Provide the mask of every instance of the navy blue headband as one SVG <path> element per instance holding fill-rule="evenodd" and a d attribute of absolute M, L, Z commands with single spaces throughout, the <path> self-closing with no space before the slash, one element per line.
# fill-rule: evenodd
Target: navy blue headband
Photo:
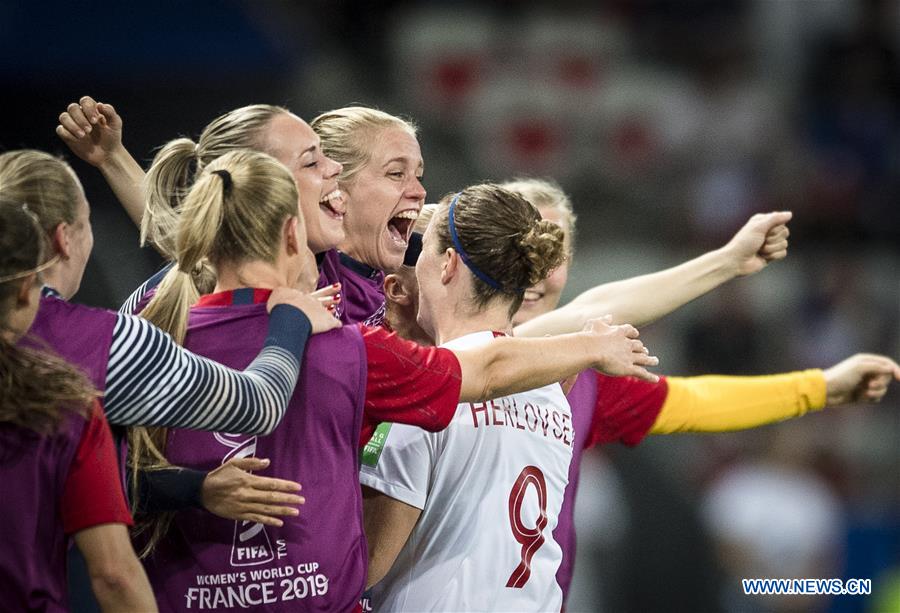
<path fill-rule="evenodd" d="M 464 263 L 475 276 L 492 288 L 501 292 L 505 291 L 502 285 L 491 277 L 482 271 L 472 262 L 462 246 L 456 231 L 455 222 L 455 207 L 462 192 L 458 192 L 451 201 L 448 215 L 449 229 L 452 241 L 457 252 Z M 513 291 L 517 293 L 524 293 L 523 289 L 516 288 Z"/>

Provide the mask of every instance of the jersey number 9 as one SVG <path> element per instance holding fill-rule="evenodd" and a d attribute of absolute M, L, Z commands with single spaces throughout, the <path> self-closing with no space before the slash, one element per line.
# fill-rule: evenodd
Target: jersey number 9
<path fill-rule="evenodd" d="M 545 541 L 542 533 L 548 523 L 547 512 L 547 496 L 545 479 L 541 470 L 535 466 L 526 466 L 519 475 L 510 493 L 508 502 L 509 518 L 514 538 L 521 546 L 521 561 L 512 573 L 506 585 L 509 588 L 522 588 L 530 578 L 531 572 L 531 561 L 534 555 Z M 522 506 L 526 490 L 529 486 L 533 486 L 537 492 L 540 510 L 535 526 L 531 527 L 525 525 L 521 517 Z"/>

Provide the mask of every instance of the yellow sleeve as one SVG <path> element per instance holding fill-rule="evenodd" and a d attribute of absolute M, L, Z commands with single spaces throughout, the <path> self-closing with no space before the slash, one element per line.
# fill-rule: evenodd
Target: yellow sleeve
<path fill-rule="evenodd" d="M 720 432 L 747 429 L 800 416 L 810 411 L 824 408 L 826 400 L 826 385 L 822 370 L 815 369 L 783 374 L 751 377 L 720 376 L 667 377 L 668 394 L 660 412 L 649 434 L 667 434 L 679 432 Z"/>

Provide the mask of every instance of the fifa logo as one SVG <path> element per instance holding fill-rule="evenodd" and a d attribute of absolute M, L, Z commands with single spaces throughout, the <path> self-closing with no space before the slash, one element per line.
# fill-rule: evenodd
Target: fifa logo
<path fill-rule="evenodd" d="M 250 566 L 268 563 L 274 560 L 274 554 L 269 537 L 263 525 L 259 523 L 248 521 L 235 521 L 235 527 L 230 562 L 232 566 Z M 253 436 L 244 440 L 240 440 L 241 435 L 214 433 L 215 440 L 231 449 L 223 458 L 222 465 L 235 458 L 255 457 L 257 445 L 257 436 Z"/>

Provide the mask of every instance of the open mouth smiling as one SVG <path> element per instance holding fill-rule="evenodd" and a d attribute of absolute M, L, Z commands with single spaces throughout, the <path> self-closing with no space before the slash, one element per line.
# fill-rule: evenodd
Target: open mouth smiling
<path fill-rule="evenodd" d="M 342 220 L 346 211 L 344 197 L 340 189 L 335 189 L 324 196 L 319 202 L 320 208 L 330 217 L 334 219 Z"/>
<path fill-rule="evenodd" d="M 409 209 L 399 213 L 390 219 L 387 225 L 387 230 L 392 240 L 405 249 L 412 231 L 415 222 L 418 218 L 419 214 L 416 209 Z"/>

